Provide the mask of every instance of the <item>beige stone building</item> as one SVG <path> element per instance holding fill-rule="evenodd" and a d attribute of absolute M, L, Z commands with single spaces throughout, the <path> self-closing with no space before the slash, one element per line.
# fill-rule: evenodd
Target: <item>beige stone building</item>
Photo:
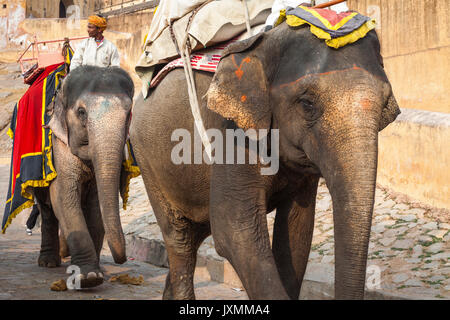
<path fill-rule="evenodd" d="M 79 17 L 85 18 L 91 14 L 100 7 L 104 6 L 105 0 L 88 0 L 90 1 L 82 0 L 26 0 L 26 14 L 27 18 L 31 17 L 40 18 L 65 18 L 72 14 L 79 14 Z M 77 6 L 70 9 L 68 9 L 72 6 Z"/>

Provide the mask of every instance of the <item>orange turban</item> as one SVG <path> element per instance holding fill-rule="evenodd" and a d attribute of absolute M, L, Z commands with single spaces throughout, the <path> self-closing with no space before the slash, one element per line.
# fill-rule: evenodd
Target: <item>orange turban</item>
<path fill-rule="evenodd" d="M 102 32 L 103 31 L 106 29 L 107 25 L 106 19 L 105 18 L 94 15 L 88 18 L 88 23 L 92 24 L 99 28 Z"/>

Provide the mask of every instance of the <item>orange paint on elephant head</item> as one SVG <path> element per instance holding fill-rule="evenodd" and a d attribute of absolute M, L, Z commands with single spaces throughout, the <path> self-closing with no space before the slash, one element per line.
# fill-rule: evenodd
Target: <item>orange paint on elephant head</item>
<path fill-rule="evenodd" d="M 244 75 L 244 71 L 242 69 L 243 63 L 250 63 L 251 61 L 252 60 L 248 57 L 244 58 L 240 64 L 239 67 L 237 64 L 235 60 L 235 56 L 233 54 L 232 56 L 232 60 L 237 69 L 235 72 L 236 75 L 239 80 L 241 80 L 243 75 Z"/>

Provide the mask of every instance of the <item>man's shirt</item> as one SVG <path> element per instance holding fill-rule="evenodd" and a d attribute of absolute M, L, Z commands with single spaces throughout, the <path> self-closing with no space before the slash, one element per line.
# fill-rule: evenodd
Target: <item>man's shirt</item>
<path fill-rule="evenodd" d="M 71 70 L 73 70 L 77 67 L 81 65 L 91 65 L 101 67 L 117 66 L 118 68 L 120 65 L 120 58 L 119 53 L 115 45 L 107 39 L 103 39 L 103 40 L 98 46 L 95 39 L 96 38 L 89 38 L 82 41 L 77 48 L 71 61 Z"/>

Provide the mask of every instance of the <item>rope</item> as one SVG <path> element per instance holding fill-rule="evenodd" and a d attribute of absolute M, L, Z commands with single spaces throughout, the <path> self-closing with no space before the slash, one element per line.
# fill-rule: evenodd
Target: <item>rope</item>
<path fill-rule="evenodd" d="M 243 4 L 245 16 L 246 22 L 247 33 L 248 32 L 250 37 L 253 36 L 252 30 L 251 29 L 249 13 L 247 2 L 246 0 L 241 0 L 242 4 Z"/>
<path fill-rule="evenodd" d="M 211 162 L 212 157 L 211 154 L 211 147 L 210 140 L 208 136 L 201 116 L 195 82 L 190 59 L 191 51 L 192 50 L 189 38 L 189 29 L 196 14 L 200 9 L 213 0 L 208 0 L 199 7 L 194 10 L 187 25 L 185 37 L 182 44 L 183 46 L 181 50 L 180 50 L 173 28 L 173 21 L 169 26 L 170 33 L 176 49 L 182 59 L 187 82 L 189 98 L 191 109 L 194 119 L 194 123 L 201 138 L 201 140 L 205 148 L 205 151 L 208 157 L 208 162 Z"/>

